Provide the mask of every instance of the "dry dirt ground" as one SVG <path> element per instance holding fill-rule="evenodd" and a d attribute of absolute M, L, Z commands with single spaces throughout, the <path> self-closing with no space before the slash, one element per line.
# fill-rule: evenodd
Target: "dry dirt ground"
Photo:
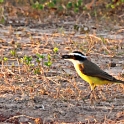
<path fill-rule="evenodd" d="M 60 23 L 58 28 L 53 24 L 48 24 L 43 28 L 39 26 L 37 28 L 25 27 L 21 27 L 1 26 L 0 31 L 0 56 L 1 54 L 0 63 L 0 123 L 3 124 L 27 124 L 31 123 L 40 124 L 44 123 L 45 124 L 62 124 L 66 123 L 71 124 L 73 123 L 78 124 L 120 124 L 124 124 L 124 84 L 114 84 L 107 86 L 101 86 L 96 88 L 96 93 L 97 98 L 93 100 L 84 98 L 90 93 L 90 88 L 88 84 L 79 77 L 75 71 L 72 63 L 66 61 L 61 59 L 61 55 L 68 53 L 74 50 L 79 50 L 86 54 L 91 60 L 97 64 L 104 70 L 118 79 L 124 80 L 124 30 L 122 26 L 112 24 L 102 23 L 96 24 L 96 22 L 91 20 L 86 23 L 90 30 L 87 34 L 80 34 L 79 32 L 75 32 L 72 28 L 74 26 L 73 22 Z M 45 65 L 44 63 L 49 61 L 53 63 L 50 67 Z M 45 57 L 39 59 L 35 56 L 38 53 Z M 58 50 L 54 51 L 58 48 Z M 30 57 L 32 57 L 30 61 Z"/>

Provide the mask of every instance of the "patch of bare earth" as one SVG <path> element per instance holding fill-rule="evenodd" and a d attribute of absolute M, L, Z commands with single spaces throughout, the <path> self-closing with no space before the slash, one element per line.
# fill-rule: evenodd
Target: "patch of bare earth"
<path fill-rule="evenodd" d="M 97 64 L 104 70 L 110 74 L 121 80 L 124 80 L 124 39 L 123 35 L 124 31 L 116 24 L 116 29 L 110 32 L 109 31 L 107 25 L 107 33 L 103 30 L 104 26 L 101 25 L 97 27 L 97 30 L 92 29 L 88 34 L 82 34 L 73 32 L 69 30 L 74 25 L 67 22 L 59 26 L 64 28 L 54 27 L 46 27 L 46 29 L 38 28 L 27 28 L 29 27 L 14 28 L 10 26 L 1 27 L 0 32 L 0 52 L 1 56 L 0 61 L 0 70 L 1 68 L 0 77 L 0 123 L 5 124 L 9 124 L 11 123 L 16 124 L 20 123 L 24 124 L 33 123 L 37 124 L 48 123 L 62 124 L 67 123 L 72 123 L 81 124 L 86 123 L 95 124 L 124 124 L 124 84 L 114 84 L 107 86 L 101 86 L 96 88 L 97 98 L 92 101 L 84 98 L 90 93 L 90 89 L 89 85 L 80 78 L 76 73 L 72 64 L 61 59 L 61 55 L 69 52 L 75 50 L 79 50 L 83 52 L 88 55 L 91 60 Z M 27 64 L 24 58 L 25 55 L 32 58 L 31 63 Z M 36 54 L 38 53 L 44 55 L 45 58 L 41 59 L 39 63 Z M 50 57 L 50 61 L 52 62 L 52 66 L 47 66 L 43 63 L 48 61 L 48 54 Z M 58 53 L 53 51 L 55 47 L 59 49 Z M 92 21 L 92 25 L 96 26 Z M 94 30 L 96 32 L 93 34 Z M 15 51 L 15 54 L 12 52 Z"/>

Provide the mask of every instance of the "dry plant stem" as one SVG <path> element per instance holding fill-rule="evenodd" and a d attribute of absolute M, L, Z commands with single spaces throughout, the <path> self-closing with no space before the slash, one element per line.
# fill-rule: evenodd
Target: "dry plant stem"
<path fill-rule="evenodd" d="M 45 44 L 42 46 L 46 47 L 49 43 L 48 40 L 49 42 L 48 37 L 48 36 L 44 34 L 43 37 L 44 42 L 45 40 Z"/>
<path fill-rule="evenodd" d="M 25 115 L 20 115 L 11 117 L 10 118 L 5 120 L 5 122 L 6 122 L 13 119 L 17 118 L 24 117 L 34 120 L 36 119 L 33 117 L 32 117 Z"/>
<path fill-rule="evenodd" d="M 88 49 L 87 53 L 91 53 L 90 52 L 94 47 L 95 44 L 94 43 L 93 39 L 90 37 L 89 36 L 90 40 L 88 40 Z"/>
<path fill-rule="evenodd" d="M 4 66 L 4 61 L 2 59 L 2 63 L 1 72 L 3 72 Z"/>
<path fill-rule="evenodd" d="M 19 60 L 17 57 L 16 61 L 17 59 L 18 67 L 18 71 L 20 75 L 21 73 L 21 71 L 20 66 L 21 68 Z"/>
<path fill-rule="evenodd" d="M 102 41 L 102 45 L 105 50 L 110 54 L 111 54 L 111 51 L 107 49 L 107 48 L 103 43 Z"/>
<path fill-rule="evenodd" d="M 2 62 L 1 73 L 3 70 L 3 50 L 1 50 L 1 58 Z"/>
<path fill-rule="evenodd" d="M 113 55 L 106 55 L 98 53 L 92 53 L 92 54 L 104 57 L 108 57 L 109 58 L 113 57 Z"/>
<path fill-rule="evenodd" d="M 77 24 L 84 13 L 82 12 L 78 18 L 76 20 L 76 24 Z"/>
<path fill-rule="evenodd" d="M 74 83 L 71 82 L 73 81 L 68 79 L 68 81 L 74 88 L 75 89 L 78 91 L 78 95 L 77 99 L 80 98 L 80 95 L 82 91 L 78 88 L 77 84 L 78 83 L 74 81 Z"/>
<path fill-rule="evenodd" d="M 89 34 L 88 36 L 95 39 L 96 42 L 96 40 L 101 41 L 101 38 L 98 37 L 94 35 Z M 87 36 L 86 35 L 86 37 L 87 37 Z"/>
<path fill-rule="evenodd" d="M 46 77 L 47 79 L 55 83 L 55 84 L 59 84 L 54 80 L 52 78 L 56 79 L 58 77 L 56 76 L 52 77 Z"/>
<path fill-rule="evenodd" d="M 98 99 L 97 98 L 95 90 L 92 90 L 90 95 L 91 105 L 95 103 L 94 102 Z"/>
<path fill-rule="evenodd" d="M 57 81 L 56 81 L 51 78 L 58 79 L 62 77 L 53 76 L 55 77 L 47 77 L 47 79 L 53 82 L 57 85 L 56 92 L 57 92 L 56 95 L 57 93 L 56 97 L 57 99 L 60 95 L 61 85 L 59 85 Z"/>
<path fill-rule="evenodd" d="M 41 67 L 42 77 L 44 81 L 45 79 L 45 83 L 46 82 L 48 86 L 50 86 L 49 81 L 49 79 L 47 78 L 45 73 L 43 67 Z"/>

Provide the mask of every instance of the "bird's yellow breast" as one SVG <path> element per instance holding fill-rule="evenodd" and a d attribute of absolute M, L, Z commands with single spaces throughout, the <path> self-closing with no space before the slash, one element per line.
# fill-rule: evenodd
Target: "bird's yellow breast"
<path fill-rule="evenodd" d="M 109 81 L 101 79 L 101 78 L 90 76 L 83 74 L 83 71 L 80 70 L 80 66 L 77 64 L 73 66 L 75 67 L 75 68 L 80 77 L 84 80 L 90 84 L 91 88 L 91 89 L 95 89 L 93 88 L 98 85 L 102 85 L 110 83 Z"/>

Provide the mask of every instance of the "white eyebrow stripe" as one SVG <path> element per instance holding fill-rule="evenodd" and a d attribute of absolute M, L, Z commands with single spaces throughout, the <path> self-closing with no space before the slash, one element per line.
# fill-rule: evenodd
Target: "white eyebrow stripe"
<path fill-rule="evenodd" d="M 84 58 L 88 58 L 87 57 L 82 55 L 78 53 L 71 53 L 68 55 L 76 55 Z"/>

